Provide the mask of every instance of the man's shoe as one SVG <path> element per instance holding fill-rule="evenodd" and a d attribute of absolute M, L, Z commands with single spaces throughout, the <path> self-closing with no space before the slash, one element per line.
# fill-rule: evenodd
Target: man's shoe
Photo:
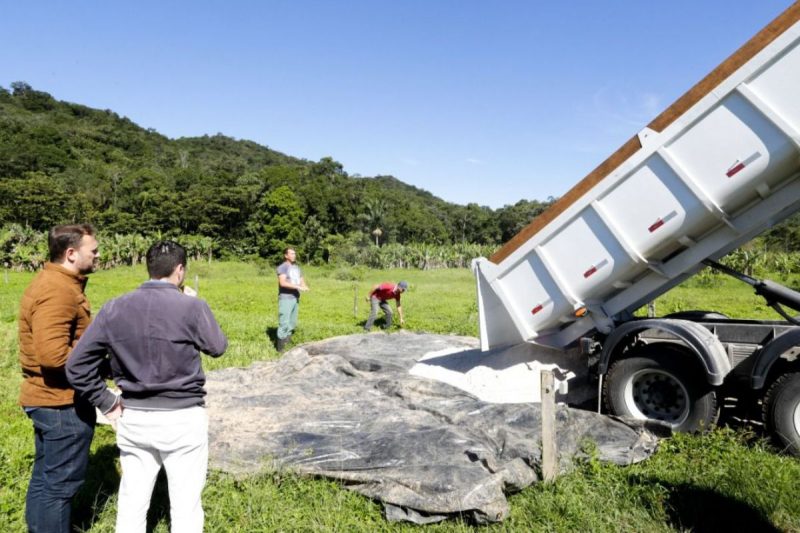
<path fill-rule="evenodd" d="M 279 338 L 278 337 L 276 344 L 276 348 L 279 353 L 284 351 L 285 348 L 287 344 L 288 337 L 283 339 Z"/>

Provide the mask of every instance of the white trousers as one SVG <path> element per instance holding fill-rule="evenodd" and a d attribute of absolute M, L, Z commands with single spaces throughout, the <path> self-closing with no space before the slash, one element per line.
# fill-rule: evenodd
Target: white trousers
<path fill-rule="evenodd" d="M 203 529 L 204 515 L 201 503 L 201 495 L 206 479 L 208 455 L 208 418 L 204 407 L 192 407 L 184 409 L 163 411 L 153 410 L 125 409 L 117 425 L 117 444 L 119 448 L 122 473 L 119 492 L 116 528 L 117 533 L 144 533 L 146 528 L 146 517 L 157 476 L 163 463 L 167 475 L 172 533 L 201 533 Z"/>

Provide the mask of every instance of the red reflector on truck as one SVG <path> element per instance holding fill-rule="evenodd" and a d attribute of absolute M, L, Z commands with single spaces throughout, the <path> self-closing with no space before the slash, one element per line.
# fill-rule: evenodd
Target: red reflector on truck
<path fill-rule="evenodd" d="M 660 216 L 652 225 L 648 227 L 648 232 L 652 233 L 663 226 L 674 218 L 678 216 L 677 210 L 673 210 L 661 218 Z"/>
<path fill-rule="evenodd" d="M 664 225 L 665 221 L 664 220 L 659 218 L 656 222 L 649 226 L 648 230 L 651 234 L 653 232 L 659 228 Z"/>
<path fill-rule="evenodd" d="M 605 258 L 593 265 L 587 270 L 584 272 L 583 277 L 588 278 L 597 272 L 597 271 L 606 266 L 609 265 L 609 259 Z"/>
<path fill-rule="evenodd" d="M 731 177 L 740 171 L 745 168 L 745 164 L 742 162 L 738 162 L 726 172 L 726 177 Z"/>
<path fill-rule="evenodd" d="M 536 306 L 531 310 L 531 313 L 535 315 L 543 309 L 543 305 L 541 304 L 540 304 Z"/>
<path fill-rule="evenodd" d="M 761 158 L 762 154 L 758 151 L 757 151 L 742 161 L 737 159 L 737 161 L 730 167 L 726 173 L 726 176 L 730 178 L 731 177 L 755 161 Z"/>

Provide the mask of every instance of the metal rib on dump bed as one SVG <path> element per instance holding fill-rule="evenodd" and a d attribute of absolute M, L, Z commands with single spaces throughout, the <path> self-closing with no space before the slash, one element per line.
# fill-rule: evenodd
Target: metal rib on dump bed
<path fill-rule="evenodd" d="M 625 316 L 702 268 L 702 260 L 719 258 L 800 209 L 800 59 L 800 3 L 794 4 L 659 116 L 494 255 L 490 261 L 482 258 L 473 262 L 478 288 L 481 341 L 482 349 L 525 342 L 564 348 L 592 330 L 608 330 L 615 318 Z"/>

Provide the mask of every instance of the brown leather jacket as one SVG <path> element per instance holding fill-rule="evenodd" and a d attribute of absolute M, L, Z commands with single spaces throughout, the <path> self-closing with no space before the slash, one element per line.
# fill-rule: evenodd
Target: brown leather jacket
<path fill-rule="evenodd" d="M 91 321 L 90 305 L 84 294 L 87 278 L 54 263 L 47 263 L 35 277 L 25 291 L 20 304 L 19 329 L 20 362 L 24 379 L 21 387 L 20 404 L 26 407 L 52 407 L 72 405 L 74 401 L 74 393 L 65 376 L 65 363 L 70 352 Z"/>

